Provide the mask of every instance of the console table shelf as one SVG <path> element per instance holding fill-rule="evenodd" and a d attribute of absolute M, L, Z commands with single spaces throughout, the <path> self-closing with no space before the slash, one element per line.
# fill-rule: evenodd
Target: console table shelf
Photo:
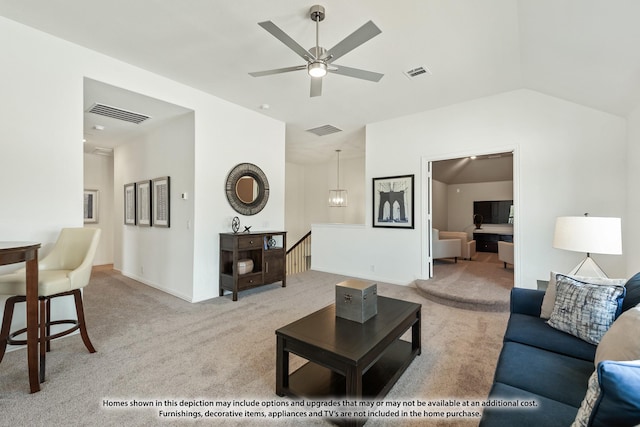
<path fill-rule="evenodd" d="M 500 233 L 480 232 L 474 232 L 473 235 L 476 242 L 476 250 L 480 252 L 487 252 L 498 253 L 498 241 L 504 241 L 513 243 L 513 235 L 511 234 Z"/>
<path fill-rule="evenodd" d="M 269 232 L 235 233 L 220 233 L 219 295 L 223 296 L 225 291 L 231 291 L 233 301 L 237 301 L 238 292 L 260 286 L 282 281 L 282 287 L 286 287 L 285 259 L 286 255 L 286 231 L 271 231 Z M 243 274 L 239 274 L 238 265 L 239 260 L 251 260 L 253 264 L 253 271 Z"/>

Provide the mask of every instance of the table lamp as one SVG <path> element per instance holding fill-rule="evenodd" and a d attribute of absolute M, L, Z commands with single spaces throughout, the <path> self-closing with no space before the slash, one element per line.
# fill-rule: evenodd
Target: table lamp
<path fill-rule="evenodd" d="M 586 253 L 586 258 L 579 263 L 569 274 L 590 277 L 608 277 L 591 257 L 591 253 L 608 254 L 622 254 L 621 229 L 621 219 L 610 217 L 591 217 L 586 214 L 582 216 L 557 217 L 553 242 L 554 248 Z"/>

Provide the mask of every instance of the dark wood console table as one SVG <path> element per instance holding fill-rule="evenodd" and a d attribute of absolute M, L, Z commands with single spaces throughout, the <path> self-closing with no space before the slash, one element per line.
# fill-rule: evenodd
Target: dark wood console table
<path fill-rule="evenodd" d="M 0 242 L 0 265 L 4 265 L 25 262 L 26 266 L 26 298 L 27 348 L 28 370 L 31 393 L 39 392 L 40 388 L 38 357 L 38 250 L 42 244 L 37 243 L 23 242 Z"/>
<path fill-rule="evenodd" d="M 358 399 L 366 398 L 377 399 L 384 397 L 417 355 L 421 354 L 421 304 L 378 296 L 378 314 L 363 324 L 335 316 L 335 303 L 277 330 L 276 379 L 276 392 L 279 396 L 320 397 L 344 397 Z M 291 352 L 310 361 L 290 374 L 289 369 L 289 356 Z M 347 425 L 362 425 L 367 419 L 346 420 Z M 399 338 L 411 328 L 411 343 Z"/>
<path fill-rule="evenodd" d="M 513 243 L 513 234 L 483 232 L 479 232 L 475 231 L 473 234 L 474 238 L 476 241 L 476 250 L 480 252 L 489 252 L 498 253 L 498 241 L 504 241 Z"/>
<path fill-rule="evenodd" d="M 232 292 L 232 300 L 237 302 L 238 292 L 244 290 L 281 281 L 282 287 L 286 287 L 286 231 L 268 231 L 263 232 L 239 233 L 220 233 L 220 260 L 219 295 L 223 296 L 225 290 Z M 253 261 L 253 271 L 243 274 L 239 274 L 238 261 L 245 259 Z"/>

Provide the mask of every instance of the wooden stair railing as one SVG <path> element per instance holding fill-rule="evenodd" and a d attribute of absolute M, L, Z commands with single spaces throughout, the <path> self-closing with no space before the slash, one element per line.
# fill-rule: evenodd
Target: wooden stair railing
<path fill-rule="evenodd" d="M 311 231 L 310 231 L 290 248 L 286 253 L 286 274 L 288 275 L 303 272 L 309 270 L 311 267 Z"/>

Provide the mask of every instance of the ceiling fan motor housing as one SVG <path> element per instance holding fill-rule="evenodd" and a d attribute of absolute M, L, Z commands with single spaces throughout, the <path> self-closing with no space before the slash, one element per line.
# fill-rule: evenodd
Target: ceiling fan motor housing
<path fill-rule="evenodd" d="M 319 5 L 315 5 L 310 8 L 310 12 L 309 15 L 311 20 L 315 22 L 323 21 L 325 17 L 325 8 Z"/>

